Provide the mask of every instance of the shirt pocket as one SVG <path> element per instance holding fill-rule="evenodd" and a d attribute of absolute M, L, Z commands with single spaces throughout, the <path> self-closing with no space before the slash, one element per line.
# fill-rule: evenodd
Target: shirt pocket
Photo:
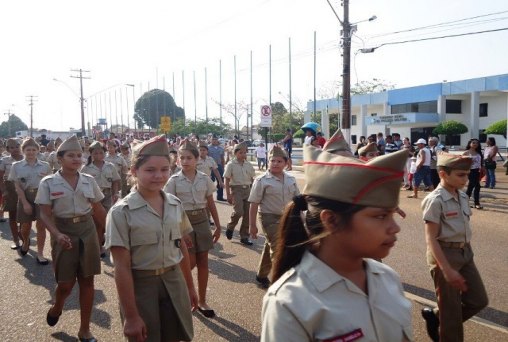
<path fill-rule="evenodd" d="M 176 186 L 175 186 L 177 197 L 179 197 L 178 194 L 187 194 L 191 192 L 191 185 L 187 183 L 181 184 L 183 183 L 177 182 Z"/>
<path fill-rule="evenodd" d="M 83 183 L 83 189 L 82 189 L 84 197 L 88 199 L 94 199 L 95 197 L 94 190 L 93 192 L 93 187 L 91 183 Z"/>
<path fill-rule="evenodd" d="M 157 232 L 149 232 L 141 230 L 142 231 L 136 232 L 131 234 L 131 243 L 130 245 L 134 247 L 135 246 L 150 245 L 159 243 L 158 242 Z"/>

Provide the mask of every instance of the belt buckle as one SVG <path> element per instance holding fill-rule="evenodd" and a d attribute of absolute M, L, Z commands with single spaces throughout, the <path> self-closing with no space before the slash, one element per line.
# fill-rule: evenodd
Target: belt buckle
<path fill-rule="evenodd" d="M 198 211 L 197 210 L 193 210 L 192 212 L 191 210 L 191 216 L 195 216 L 198 215 Z"/>
<path fill-rule="evenodd" d="M 249 186 L 246 185 L 242 185 L 242 188 L 245 189 Z"/>
<path fill-rule="evenodd" d="M 155 270 L 155 275 L 157 276 L 161 275 L 165 273 L 164 270 L 164 268 L 160 268 L 160 269 Z"/>
<path fill-rule="evenodd" d="M 80 217 L 74 217 L 73 219 L 72 217 L 72 222 L 75 223 L 79 223 L 80 221 Z"/>
<path fill-rule="evenodd" d="M 465 244 L 464 242 L 461 242 L 458 244 L 459 248 L 462 248 L 460 249 L 464 248 Z"/>

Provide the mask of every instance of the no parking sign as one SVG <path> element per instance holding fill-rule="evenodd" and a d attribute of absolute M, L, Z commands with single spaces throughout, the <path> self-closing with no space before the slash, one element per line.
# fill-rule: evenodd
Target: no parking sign
<path fill-rule="evenodd" d="M 263 105 L 262 107 L 261 105 L 261 116 L 260 127 L 268 127 L 268 128 L 272 127 L 272 113 L 271 106 L 267 105 Z"/>

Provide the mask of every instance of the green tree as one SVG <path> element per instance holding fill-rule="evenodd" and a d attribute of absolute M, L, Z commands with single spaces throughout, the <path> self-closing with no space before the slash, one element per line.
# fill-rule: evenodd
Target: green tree
<path fill-rule="evenodd" d="M 303 125 L 304 116 L 304 112 L 296 105 L 290 116 L 289 112 L 282 103 L 276 102 L 271 104 L 272 112 L 272 132 L 275 140 L 275 134 L 285 134 L 286 130 L 290 127 L 293 131 Z"/>
<path fill-rule="evenodd" d="M 185 119 L 185 113 L 183 109 L 177 106 L 172 96 L 166 91 L 158 89 L 153 89 L 146 92 L 136 101 L 134 119 L 137 123 L 138 128 L 141 128 L 145 125 L 151 128 L 155 128 L 159 126 L 161 116 L 170 116 L 173 122 L 179 119 Z"/>
<path fill-rule="evenodd" d="M 441 122 L 433 129 L 433 134 L 440 135 L 440 134 L 445 135 L 456 135 L 463 134 L 467 132 L 468 132 L 468 127 L 462 123 L 454 120 L 449 120 Z"/>
<path fill-rule="evenodd" d="M 227 132 L 231 130 L 230 124 L 220 123 L 218 118 L 212 118 L 207 121 L 203 119 L 196 120 L 196 125 L 193 120 L 187 120 L 187 121 L 180 119 L 172 123 L 172 127 L 169 135 L 176 135 L 185 136 L 193 133 L 198 135 L 202 138 L 210 133 L 222 136 L 226 135 Z"/>
<path fill-rule="evenodd" d="M 485 129 L 484 133 L 487 134 L 494 134 L 503 135 L 506 140 L 507 134 L 507 120 L 505 119 L 493 123 Z"/>
<path fill-rule="evenodd" d="M 8 120 L 1 123 L 0 126 L 0 136 L 4 138 L 14 137 L 17 130 L 18 131 L 28 130 L 28 126 L 17 116 L 13 114 L 8 116 Z"/>

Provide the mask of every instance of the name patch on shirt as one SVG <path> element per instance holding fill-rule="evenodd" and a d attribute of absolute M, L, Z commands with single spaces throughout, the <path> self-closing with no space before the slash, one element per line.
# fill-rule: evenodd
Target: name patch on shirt
<path fill-rule="evenodd" d="M 447 217 L 453 217 L 458 216 L 458 212 L 456 211 L 452 211 L 454 212 L 446 212 L 445 215 Z"/>
<path fill-rule="evenodd" d="M 53 192 L 52 191 L 51 196 L 59 196 L 64 195 L 64 192 Z"/>
<path fill-rule="evenodd" d="M 360 328 L 351 332 L 335 337 L 328 339 L 322 341 L 325 342 L 348 342 L 355 341 L 365 336 Z"/>

